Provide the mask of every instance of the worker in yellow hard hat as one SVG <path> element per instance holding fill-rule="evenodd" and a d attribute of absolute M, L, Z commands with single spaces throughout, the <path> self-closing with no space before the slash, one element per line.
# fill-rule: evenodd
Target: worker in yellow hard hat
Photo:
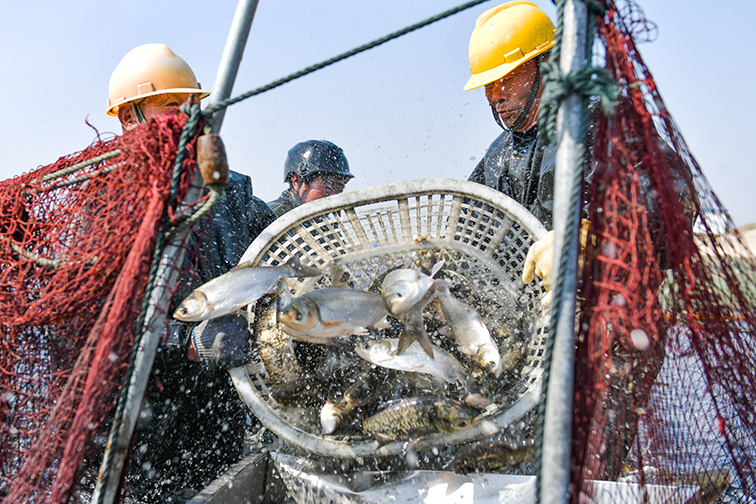
<path fill-rule="evenodd" d="M 547 15 L 533 3 L 526 1 L 512 1 L 487 10 L 479 16 L 469 42 L 470 77 L 463 89 L 468 90 L 483 87 L 495 120 L 504 130 L 493 142 L 468 179 L 502 191 L 523 205 L 547 227 L 551 229 L 554 189 L 555 144 L 544 142 L 537 128 L 538 107 L 543 89 L 541 79 L 541 64 L 549 58 L 549 52 L 555 42 L 555 26 Z M 543 278 L 545 287 L 549 290 L 551 279 L 551 248 L 538 243 L 531 250 L 525 265 L 523 281 L 532 281 L 534 273 Z"/>
<path fill-rule="evenodd" d="M 555 27 L 547 15 L 532 3 L 525 1 L 513 1 L 488 10 L 479 17 L 469 43 L 469 53 L 471 76 L 463 89 L 469 90 L 485 86 L 486 96 L 492 108 L 496 120 L 503 128 L 515 131 L 526 131 L 535 125 L 538 105 L 542 91 L 540 79 L 540 65 L 547 57 L 548 52 L 554 45 Z"/>
<path fill-rule="evenodd" d="M 127 476 L 127 498 L 140 502 L 182 501 L 200 491 L 230 465 L 238 461 L 243 453 L 245 431 L 248 414 L 223 367 L 226 362 L 240 363 L 221 356 L 218 362 L 205 362 L 190 344 L 195 326 L 172 320 L 154 361 L 152 375 L 158 378 L 148 385 L 141 418 Z M 264 201 L 254 196 L 250 176 L 231 171 L 222 197 L 212 209 L 212 218 L 198 223 L 188 237 L 182 278 L 177 285 L 169 313 L 196 287 L 235 267 L 252 240 L 277 217 Z M 127 53 L 117 65 L 110 78 L 106 114 L 119 118 L 125 134 L 135 133 L 141 125 L 161 115 L 179 113 L 179 106 L 193 95 L 201 99 L 211 94 L 200 85 L 189 64 L 164 44 L 151 43 L 138 46 Z M 228 338 L 230 334 L 250 337 L 245 318 L 235 316 L 199 329 L 205 341 Z"/>

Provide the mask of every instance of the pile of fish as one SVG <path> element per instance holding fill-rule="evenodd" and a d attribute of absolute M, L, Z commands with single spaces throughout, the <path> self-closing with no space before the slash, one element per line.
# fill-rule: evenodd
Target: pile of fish
<path fill-rule="evenodd" d="M 269 397 L 285 420 L 309 432 L 352 439 L 373 438 L 380 445 L 395 441 L 417 442 L 432 434 L 455 432 L 472 426 L 485 412 L 506 406 L 517 398 L 516 384 L 525 360 L 528 333 L 521 319 L 528 315 L 512 300 L 513 311 L 504 314 L 495 300 L 479 295 L 465 276 L 443 268 L 443 261 L 436 262 L 427 274 L 418 267 L 399 266 L 376 278 L 367 291 L 344 285 L 326 285 L 292 298 L 285 279 L 320 276 L 321 271 L 302 265 L 295 257 L 285 265 L 276 267 L 241 265 L 196 289 L 178 308 L 173 317 L 186 321 L 198 321 L 221 316 L 254 304 L 249 328 L 254 332 L 254 354 L 264 366 Z"/>

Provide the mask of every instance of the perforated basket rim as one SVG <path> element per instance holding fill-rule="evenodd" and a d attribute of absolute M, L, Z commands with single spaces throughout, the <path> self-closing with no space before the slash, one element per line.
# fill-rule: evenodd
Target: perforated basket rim
<path fill-rule="evenodd" d="M 291 230 L 316 216 L 350 208 L 366 206 L 394 200 L 426 196 L 437 194 L 472 198 L 496 208 L 518 223 L 535 241 L 541 238 L 548 232 L 541 222 L 519 203 L 500 192 L 478 183 L 448 178 L 435 178 L 408 181 L 366 188 L 319 199 L 300 206 L 284 214 L 266 228 L 246 250 L 239 262 L 255 265 L 272 249 L 276 248 L 279 240 Z M 262 423 L 279 437 L 310 452 L 325 456 L 344 457 L 382 456 L 398 454 L 403 450 L 404 442 L 394 442 L 381 446 L 375 441 L 350 441 L 312 434 L 290 423 L 281 417 L 259 393 L 244 366 L 228 370 L 235 387 L 241 398 Z M 444 444 L 457 444 L 472 441 L 495 433 L 523 416 L 536 405 L 540 394 L 540 374 L 526 391 L 504 411 L 497 415 L 482 419 L 474 429 L 467 429 L 443 436 Z M 421 449 L 439 445 L 439 437 L 422 440 L 416 446 Z"/>

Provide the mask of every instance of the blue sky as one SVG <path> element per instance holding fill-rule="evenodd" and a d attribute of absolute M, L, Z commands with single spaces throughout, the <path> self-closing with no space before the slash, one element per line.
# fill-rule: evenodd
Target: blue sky
<path fill-rule="evenodd" d="M 466 178 L 499 130 L 491 116 L 481 90 L 461 91 L 468 76 L 467 43 L 477 15 L 499 2 L 491 1 L 230 108 L 226 114 L 222 132 L 232 169 L 252 176 L 256 194 L 265 200 L 275 199 L 283 188 L 282 173 L 286 151 L 299 140 L 326 139 L 342 146 L 356 175 L 348 190 L 391 182 L 437 176 Z M 4 8 L 5 27 L 0 33 L 3 107 L 0 111 L 0 180 L 10 178 L 85 148 L 96 137 L 87 120 L 102 133 L 121 132 L 117 120 L 105 115 L 108 79 L 117 62 L 132 48 L 146 42 L 165 42 L 190 63 L 204 87 L 212 87 L 236 5 L 236 1 L 206 2 L 164 0 L 119 2 L 72 0 L 68 2 L 13 2 Z M 749 3 L 713 5 L 709 2 L 642 2 L 649 19 L 658 24 L 658 39 L 639 48 L 688 144 L 710 182 L 738 226 L 756 221 L 756 205 L 751 201 L 756 182 L 753 157 L 746 152 L 753 141 L 755 105 L 749 94 L 756 63 L 750 35 L 756 7 Z M 233 93 L 234 96 L 460 4 L 463 0 L 385 0 L 381 3 L 356 1 L 260 0 Z M 554 5 L 541 1 L 536 3 L 553 17 Z"/>

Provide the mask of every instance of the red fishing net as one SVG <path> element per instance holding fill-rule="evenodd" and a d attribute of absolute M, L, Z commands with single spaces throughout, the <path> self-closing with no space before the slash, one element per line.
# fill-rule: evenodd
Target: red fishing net
<path fill-rule="evenodd" d="M 648 34 L 648 24 L 634 2 L 607 2 L 605 15 L 597 20 L 597 36 L 602 45 L 608 71 L 623 91 L 616 111 L 610 118 L 602 117 L 594 130 L 594 174 L 590 186 L 590 232 L 583 271 L 575 375 L 571 478 L 573 502 L 689 502 L 697 490 L 701 502 L 712 502 L 718 494 L 723 502 L 744 502 L 756 493 L 756 407 L 756 360 L 754 356 L 756 329 L 756 263 L 737 233 L 718 236 L 704 209 L 723 208 L 688 149 L 635 45 L 637 38 Z M 701 233 L 693 233 L 694 214 L 700 214 Z M 595 481 L 623 481 L 625 490 Z"/>
<path fill-rule="evenodd" d="M 4 502 L 66 502 L 71 495 L 83 458 L 89 454 L 93 434 L 109 430 L 103 419 L 115 404 L 128 362 L 145 293 L 157 236 L 165 220 L 174 218 L 169 200 L 180 135 L 185 121 L 183 117 L 162 117 L 110 141 L 98 141 L 85 150 L 19 177 L 0 183 L 0 436 L 0 495 Z M 195 168 L 194 140 L 190 141 L 176 188 L 183 195 Z"/>

